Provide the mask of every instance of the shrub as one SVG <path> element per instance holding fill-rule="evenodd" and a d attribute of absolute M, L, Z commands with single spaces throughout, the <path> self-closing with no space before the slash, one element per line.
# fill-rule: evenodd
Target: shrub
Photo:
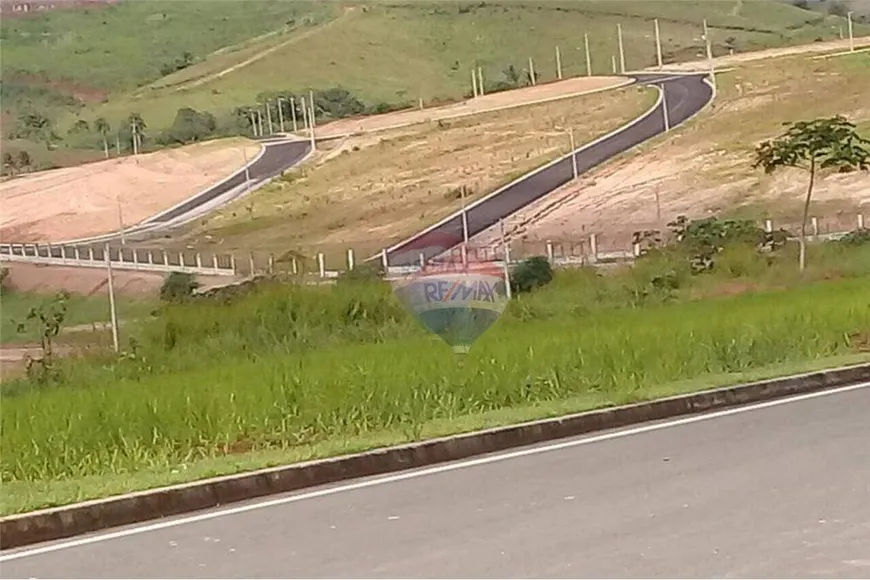
<path fill-rule="evenodd" d="M 860 228 L 850 232 L 838 240 L 840 244 L 851 246 L 860 246 L 870 244 L 870 229 L 866 228 Z"/>
<path fill-rule="evenodd" d="M 165 302 L 181 302 L 186 300 L 192 296 L 194 290 L 199 287 L 199 283 L 195 281 L 194 276 L 188 273 L 174 271 L 169 274 L 161 287 L 159 295 L 161 300 Z"/>
<path fill-rule="evenodd" d="M 511 286 L 514 291 L 518 293 L 529 292 L 537 288 L 547 285 L 552 281 L 554 276 L 552 267 L 546 257 L 542 256 L 534 256 L 523 261 L 517 266 L 511 276 Z"/>

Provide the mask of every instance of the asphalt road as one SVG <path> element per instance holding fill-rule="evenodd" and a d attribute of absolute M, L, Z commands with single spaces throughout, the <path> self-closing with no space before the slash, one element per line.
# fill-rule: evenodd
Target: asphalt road
<path fill-rule="evenodd" d="M 684 122 L 703 108 L 713 96 L 711 87 L 705 82 L 703 74 L 680 76 L 657 74 L 633 74 L 637 85 L 660 84 L 664 89 L 665 97 L 663 103 L 651 111 L 638 122 L 608 138 L 588 146 L 575 155 L 579 174 L 586 172 L 607 160 L 663 132 L 665 128 L 664 105 L 667 106 L 669 125 L 675 127 Z M 566 158 L 531 177 L 515 183 L 500 193 L 471 207 L 466 215 L 469 238 L 495 225 L 503 219 L 573 179 L 572 159 Z M 390 266 L 409 266 L 418 264 L 421 252 L 427 260 L 447 250 L 444 240 L 463 240 L 462 218 L 458 215 L 430 229 L 424 230 L 387 251 Z"/>
<path fill-rule="evenodd" d="M 112 535 L 95 535 L 0 554 L 3 577 L 123 578 L 400 577 L 803 577 L 870 578 L 870 382 L 852 387 L 633 428 L 433 468 L 270 499 L 141 526 L 114 531 Z"/>
<path fill-rule="evenodd" d="M 308 141 L 267 141 L 263 140 L 265 150 L 262 156 L 249 167 L 249 176 L 251 181 L 259 181 L 271 178 L 301 161 L 310 152 L 310 145 Z M 233 175 L 227 180 L 187 200 L 183 203 L 144 221 L 143 224 L 165 223 L 179 218 L 216 198 L 245 183 L 246 175 L 244 169 Z"/>

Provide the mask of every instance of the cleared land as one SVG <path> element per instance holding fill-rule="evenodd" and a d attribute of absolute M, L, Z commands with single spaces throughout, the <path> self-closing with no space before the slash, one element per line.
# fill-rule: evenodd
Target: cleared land
<path fill-rule="evenodd" d="M 631 234 L 636 230 L 659 228 L 679 214 L 696 217 L 717 213 L 741 213 L 759 218 L 770 214 L 781 223 L 798 221 L 807 176 L 796 170 L 769 177 L 751 167 L 754 145 L 783 131 L 782 123 L 844 113 L 870 133 L 870 111 L 865 98 L 870 92 L 870 55 L 859 54 L 815 61 L 804 56 L 748 64 L 718 76 L 719 92 L 713 108 L 673 134 L 643 146 L 512 216 L 509 224 L 515 237 L 531 242 L 550 240 L 577 241 L 594 232 L 604 235 L 601 243 L 624 249 L 629 247 Z M 823 218 L 843 212 L 842 230 L 854 227 L 856 211 L 870 203 L 870 176 L 865 172 L 846 174 L 823 174 L 814 193 L 813 212 Z M 476 241 L 484 243 L 496 242 L 497 231 L 482 233 Z M 661 217 L 658 221 L 656 196 Z M 829 222 L 829 230 L 838 227 Z"/>
<path fill-rule="evenodd" d="M 281 179 L 217 212 L 182 240 L 186 245 L 203 246 L 207 243 L 220 250 L 256 249 L 280 252 L 315 248 L 337 256 L 351 246 L 360 251 L 374 251 L 460 208 L 464 197 L 467 203 L 530 170 L 568 152 L 570 143 L 567 129 L 574 127 L 577 146 L 608 132 L 640 115 L 654 103 L 658 93 L 651 89 L 628 87 L 616 90 L 452 120 L 440 121 L 340 140 L 298 169 L 291 170 Z"/>
<path fill-rule="evenodd" d="M 262 146 L 241 138 L 216 141 L 141 155 L 107 160 L 81 166 L 28 175 L 0 184 L 0 199 L 3 205 L 3 215 L 0 219 L 0 239 L 18 242 L 54 242 L 118 231 L 122 218 L 125 226 L 130 226 L 190 197 L 235 172 L 258 153 Z"/>

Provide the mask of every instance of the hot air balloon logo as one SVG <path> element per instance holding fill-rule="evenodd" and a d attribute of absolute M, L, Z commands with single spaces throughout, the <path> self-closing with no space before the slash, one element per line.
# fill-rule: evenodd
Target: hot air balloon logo
<path fill-rule="evenodd" d="M 429 330 L 440 337 L 457 353 L 467 353 L 474 342 L 488 330 L 500 317 L 508 301 L 507 277 L 503 266 L 493 262 L 485 262 L 469 259 L 466 247 L 458 252 L 454 251 L 445 256 L 442 252 L 423 264 L 421 271 L 393 281 L 395 294 L 407 309 Z M 426 249 L 433 255 L 431 243 Z"/>

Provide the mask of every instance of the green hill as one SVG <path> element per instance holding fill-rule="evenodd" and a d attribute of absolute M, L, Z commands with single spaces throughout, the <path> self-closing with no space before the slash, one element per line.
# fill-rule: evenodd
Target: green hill
<path fill-rule="evenodd" d="M 214 131 L 228 133 L 248 130 L 244 118 L 233 114 L 234 109 L 254 105 L 266 97 L 341 86 L 349 91 L 352 105 L 339 107 L 357 112 L 363 108 L 383 110 L 400 103 L 457 99 L 470 91 L 470 70 L 480 65 L 489 84 L 504 81 L 510 66 L 522 80 L 531 56 L 541 80 L 555 79 L 555 48 L 560 47 L 564 75 L 585 74 L 584 33 L 588 33 L 594 74 L 612 73 L 612 58 L 617 55 L 617 23 L 622 25 L 628 69 L 638 69 L 655 63 L 652 19 L 659 17 L 666 62 L 692 60 L 702 55 L 701 22 L 707 18 L 715 54 L 837 38 L 844 19 L 772 0 L 623 0 L 432 2 L 311 2 L 257 1 L 255 10 L 245 0 L 204 0 L 193 2 L 158 0 L 124 0 L 119 5 L 91 10 L 53 13 L 3 21 L 3 133 L 6 140 L 14 136 L 51 143 L 50 147 L 99 149 L 103 142 L 92 126 L 96 117 L 104 117 L 117 132 L 131 113 L 139 113 L 147 124 L 151 146 L 156 145 L 156 135 L 174 123 L 178 110 L 187 107 L 213 115 Z M 39 130 L 22 131 L 22 114 L 35 111 L 47 120 Z M 857 24 L 855 34 L 870 34 L 870 26 Z M 190 114 L 179 122 L 194 124 Z"/>

